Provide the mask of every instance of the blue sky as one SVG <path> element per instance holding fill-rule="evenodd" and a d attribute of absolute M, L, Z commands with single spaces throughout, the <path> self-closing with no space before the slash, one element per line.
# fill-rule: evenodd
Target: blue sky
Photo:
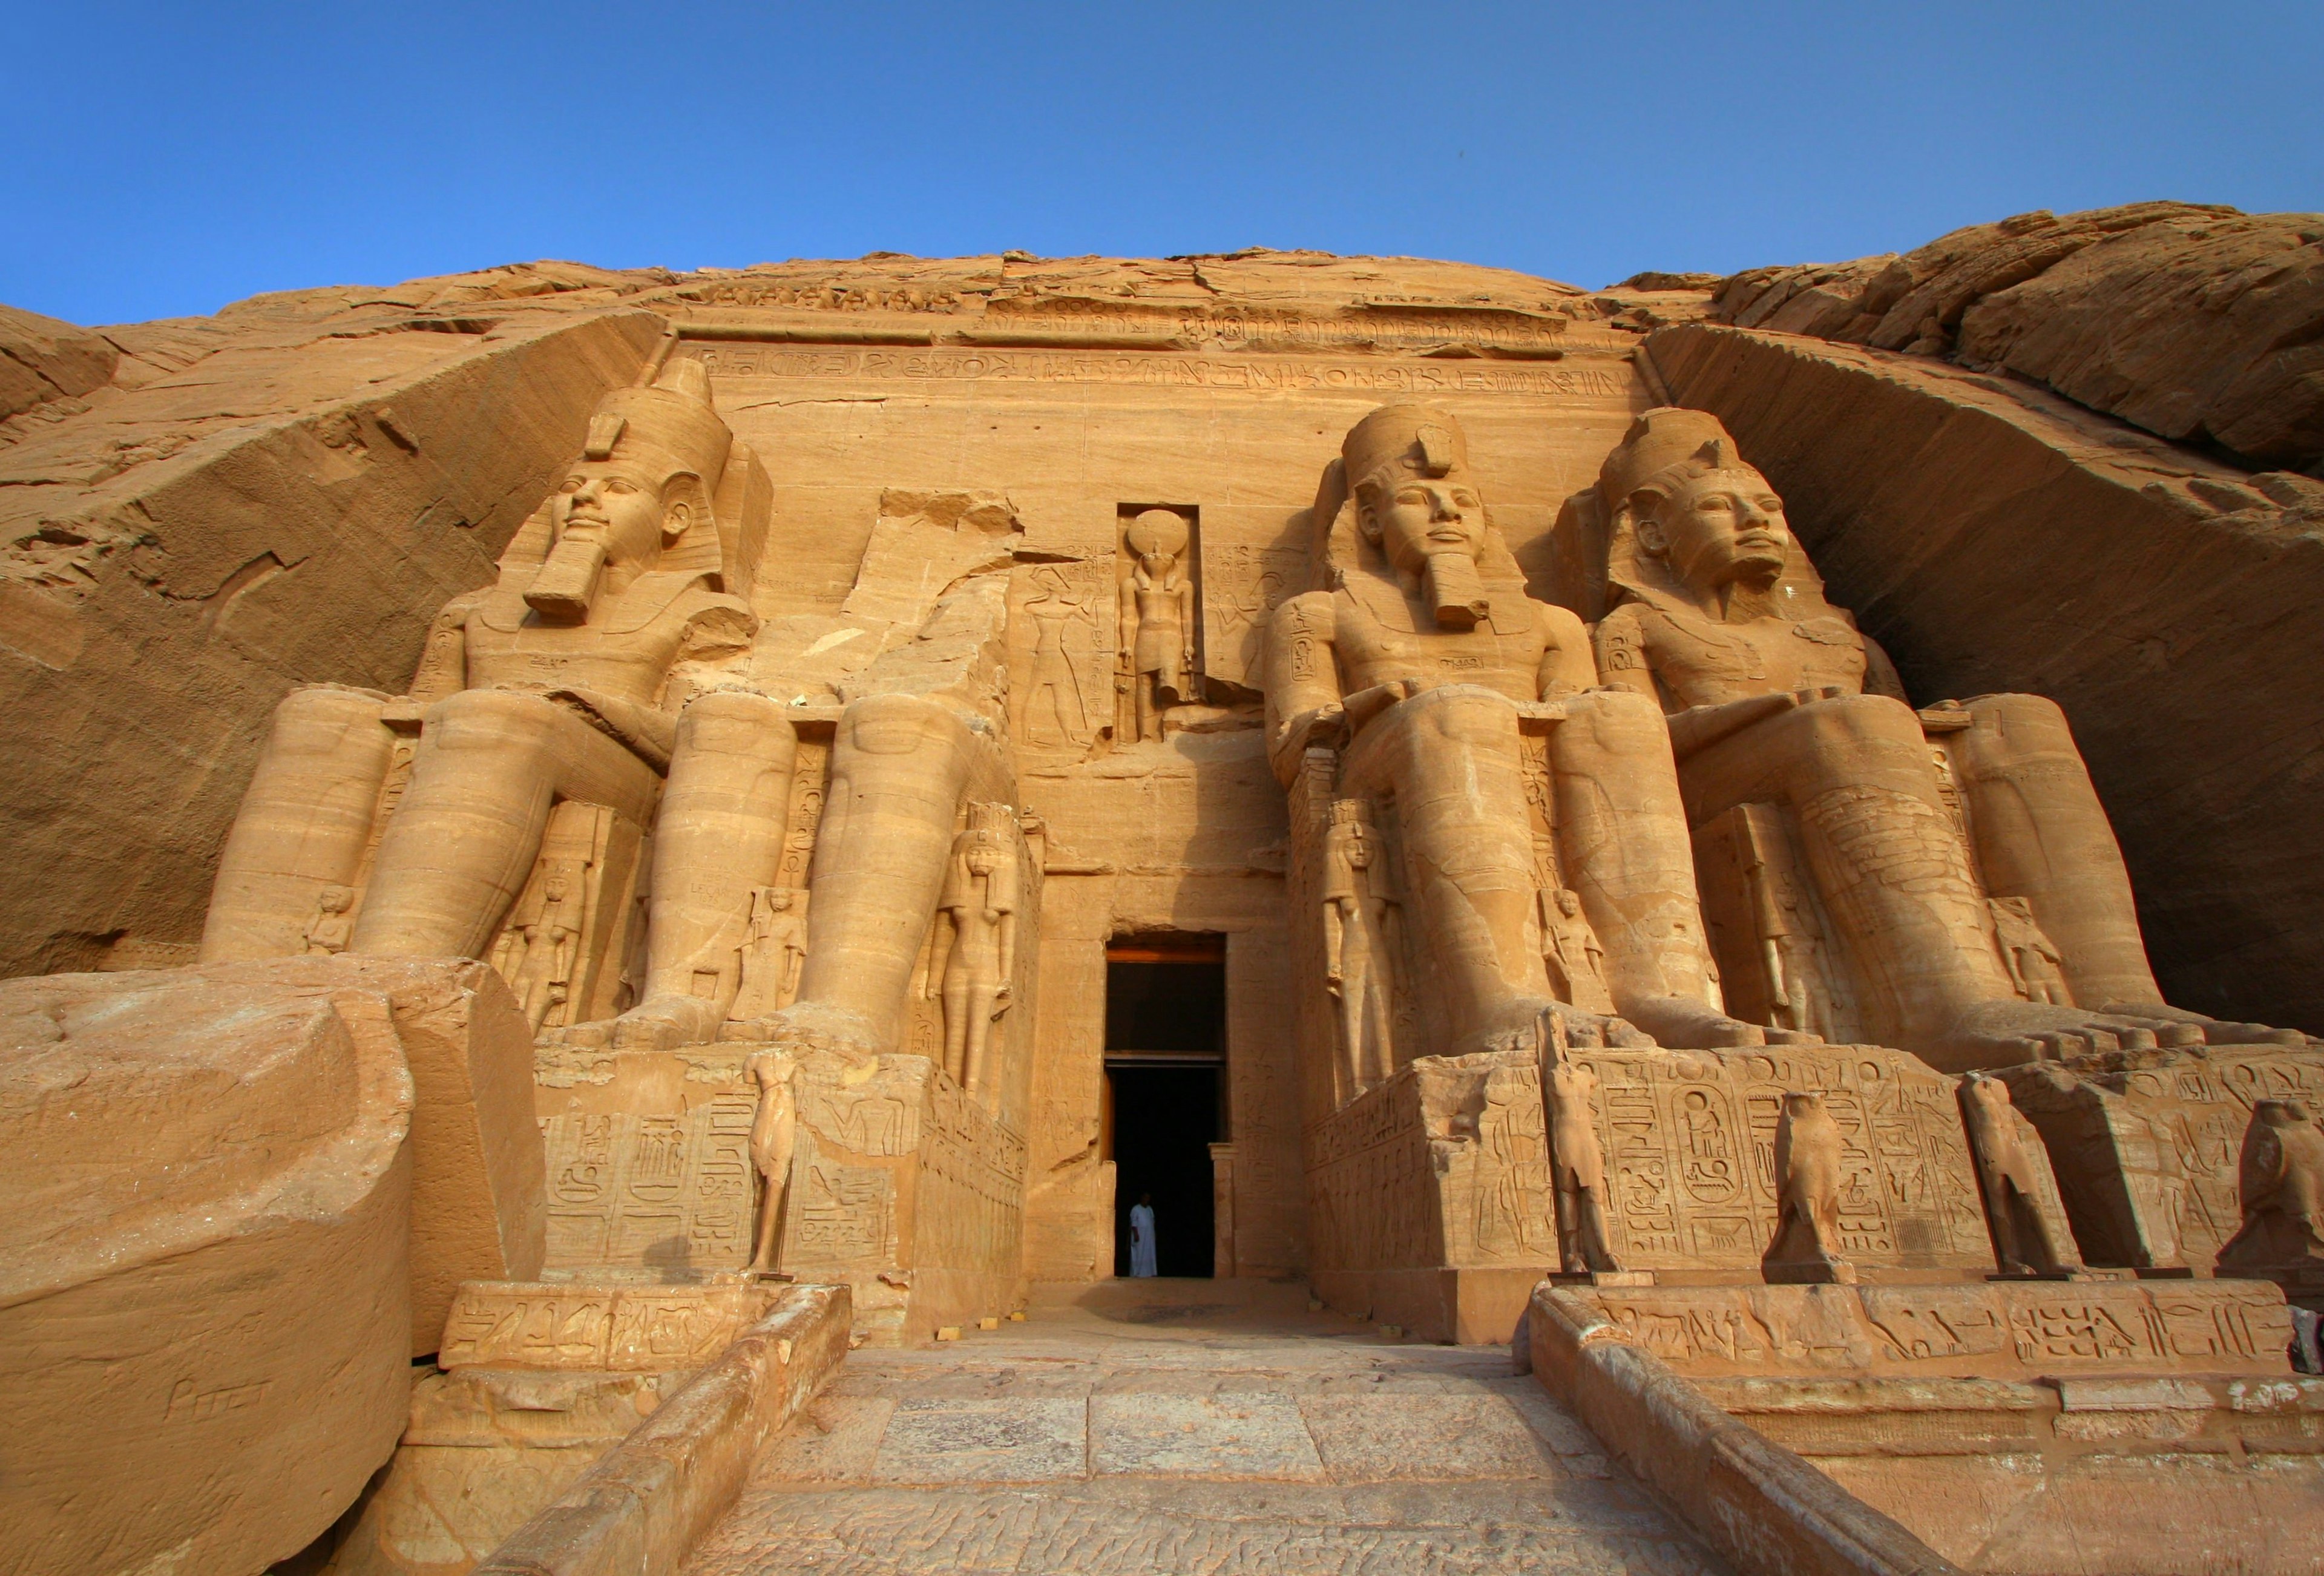
<path fill-rule="evenodd" d="M 1163 254 L 1262 244 L 1459 258 L 1599 286 L 1645 268 L 1719 270 L 1907 248 L 1964 222 L 2168 196 L 2270 210 L 2324 208 L 2324 4 L 1736 4 L 1120 5 L 691 4 L 108 5 L 102 0 L 0 0 L 0 93 L 12 133 L 0 168 L 0 300 L 87 324 L 201 312 L 260 290 L 401 279 L 544 256 L 682 268 L 870 252 Z"/>

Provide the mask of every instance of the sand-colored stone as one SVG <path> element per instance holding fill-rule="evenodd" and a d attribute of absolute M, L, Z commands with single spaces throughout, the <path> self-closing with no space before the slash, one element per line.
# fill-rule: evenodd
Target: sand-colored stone
<path fill-rule="evenodd" d="M 2324 214 L 2246 215 L 2218 206 L 2153 201 L 2060 216 L 2040 211 L 1955 231 L 1904 255 L 1747 272 L 1721 283 L 1717 301 L 1722 318 L 1739 326 L 1807 334 L 1886 349 L 1946 355 L 1977 371 L 2002 368 L 2168 438 L 2219 445 L 2264 468 L 2311 469 L 2324 457 L 2324 358 L 2311 338 L 2324 306 L 2324 265 L 2316 255 Z"/>
<path fill-rule="evenodd" d="M 348 983 L 334 993 L 165 973 L 60 976 L 10 982 L 0 992 L 6 1090 L 0 1097 L 0 1188 L 11 1203 L 0 1270 L 0 1363 L 16 1409 L 0 1478 L 0 1540 L 12 1571 L 250 1571 L 296 1553 L 333 1523 L 394 1447 L 410 1389 L 413 1083 L 389 1020 L 388 993 Z"/>
<path fill-rule="evenodd" d="M 2324 1026 L 2314 988 L 2315 861 L 2301 830 L 2312 818 L 2299 764 L 2311 753 L 2319 714 L 2310 675 L 2324 668 L 2303 613 L 2320 593 L 2305 541 L 2324 507 L 2324 484 L 2284 472 L 2250 473 L 2108 421 L 2019 381 L 1980 376 L 1932 360 L 1757 331 L 1682 326 L 1651 336 L 1652 360 L 1669 398 L 1718 415 L 1784 502 L 1785 521 L 1821 574 L 1825 590 L 1894 660 L 1915 705 L 2014 690 L 2054 701 L 2070 727 L 2137 896 L 2139 925 L 2164 1000 L 2221 1018 Z"/>
<path fill-rule="evenodd" d="M 1153 1113 L 1111 1097 L 1110 1057 L 1216 1065 L 1215 1126 L 1185 1139 L 1187 1197 L 1207 1183 L 1216 1304 L 1313 1306 L 1301 1342 L 1508 1341 L 1738 1567 L 1936 1572 L 1948 1556 L 2056 1562 L 2001 1488 L 2011 1439 L 2036 1439 L 2068 1504 L 2114 1471 L 2172 1498 L 2166 1448 L 2282 1456 L 2309 1424 L 2287 1377 L 2285 1313 L 2319 1259 L 2311 1043 L 2246 1018 L 2306 1023 L 2317 892 L 2295 818 L 2313 678 L 2294 661 L 2304 477 L 2248 472 L 1967 364 L 2004 367 L 2178 437 L 2282 444 L 2309 419 L 2299 353 L 2252 373 L 2252 336 L 2289 332 L 2304 285 L 2264 256 L 2288 224 L 2167 206 L 1958 235 L 1913 255 L 1744 282 L 1644 275 L 1599 293 L 1457 265 L 1262 253 L 1165 261 L 872 258 L 679 275 L 555 264 L 246 303 L 210 321 L 87 334 L 9 319 L 44 382 L 0 430 L 0 481 L 42 521 L 11 539 L 35 748 L 74 757 L 40 826 L 69 879 L 13 889 L 32 958 L 186 963 L 210 852 L 204 962 L 118 991 L 261 989 L 328 1015 L 356 1050 L 410 1062 L 409 1352 L 435 1352 L 392 1470 L 333 1535 L 347 1570 L 677 1568 L 801 1397 L 799 1296 L 825 1368 L 846 1343 L 970 1355 L 1067 1300 L 1115 1308 L 1116 1143 Z M 1493 1517 L 1574 1509 L 1526 1486 L 1577 1424 L 1532 1389 L 1406 1405 L 1337 1369 L 1310 1389 L 1243 1381 L 1231 1341 L 1198 1360 L 1076 1388 L 1068 1355 L 1031 1353 L 1007 1387 L 940 1364 L 919 1390 L 842 1392 L 822 1436 L 777 1451 L 847 1503 L 789 1502 L 897 1538 L 711 1540 L 723 1560 L 944 1560 L 962 1498 L 999 1482 L 1059 1530 L 1047 1545 L 995 1522 L 971 1540 L 1019 1563 L 1097 1546 L 1220 1571 L 1329 1536 L 1378 1566 L 1497 1559 Z M 1108 1034 L 1111 961 L 1223 966 L 1216 1041 L 1152 1052 Z M 220 542 L 215 605 L 134 641 L 137 602 Z M 1096 1487 L 1198 1515 L 1157 1543 L 1097 1507 Z M 262 612 L 287 645 L 225 684 L 212 669 Z M 1124 1321 L 1201 1323 L 1205 1311 L 1134 1287 Z M 1650 1537 L 1629 1553 L 1674 1569 L 1716 1560 Z M 1959 1470 L 1867 1452 L 1942 1442 Z M 217 519 L 189 535 L 172 486 Z"/>

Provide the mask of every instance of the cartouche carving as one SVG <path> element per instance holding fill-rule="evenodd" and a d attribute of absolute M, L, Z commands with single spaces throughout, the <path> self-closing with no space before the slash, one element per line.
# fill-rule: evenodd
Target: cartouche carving
<path fill-rule="evenodd" d="M 1775 1166 L 1777 1181 L 1777 1225 L 1761 1262 L 1763 1276 L 1772 1284 L 1852 1282 L 1858 1277 L 1840 1242 L 1840 1211 L 1846 1147 L 1840 1130 L 1820 1094 L 1793 1091 L 1784 1095 L 1775 1141 Z"/>
<path fill-rule="evenodd" d="M 1886 658 L 1831 603 L 1784 521 L 1782 501 L 1709 413 L 1665 407 L 1645 413 L 1604 464 L 1595 495 L 1614 606 L 1595 631 L 1599 664 L 1607 684 L 1656 698 L 1666 713 L 1691 825 L 1700 827 L 1738 804 L 1782 806 L 1858 987 L 1859 1032 L 1959 1070 L 2096 1047 L 2199 1040 L 2209 1020 L 2164 1006 L 2147 966 L 2122 859 L 2062 714 L 2052 702 L 2030 696 L 1982 696 L 1924 723 L 1905 704 Z M 2016 967 L 2005 966 L 1987 894 L 2008 905 Z M 1953 782 L 1941 781 L 1931 757 L 1928 733 L 1944 733 Z M 2123 1004 L 2087 1010 L 2068 1002 Z"/>

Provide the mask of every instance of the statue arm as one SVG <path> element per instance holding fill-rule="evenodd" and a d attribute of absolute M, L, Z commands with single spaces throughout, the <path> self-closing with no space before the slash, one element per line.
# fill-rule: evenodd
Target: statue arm
<path fill-rule="evenodd" d="M 1859 631 L 1866 659 L 1863 690 L 1866 694 L 1883 696 L 1910 704 L 1903 681 L 1892 661 L 1878 642 Z"/>
<path fill-rule="evenodd" d="M 466 653 L 467 617 L 488 594 L 488 588 L 467 593 L 448 602 L 431 622 L 423 651 L 408 692 L 413 699 L 425 706 L 467 687 Z"/>
<path fill-rule="evenodd" d="M 1269 622 L 1265 656 L 1268 735 L 1270 757 L 1279 779 L 1287 783 L 1297 770 L 1302 755 L 1320 727 L 1327 731 L 1340 718 L 1342 701 L 1334 648 L 1335 614 L 1331 594 L 1316 591 L 1288 600 L 1278 607 Z"/>
<path fill-rule="evenodd" d="M 1537 694 L 1540 700 L 1554 700 L 1599 687 L 1600 677 L 1589 632 L 1579 617 L 1564 607 L 1536 603 L 1537 616 L 1545 639 L 1545 648 L 1537 676 Z"/>

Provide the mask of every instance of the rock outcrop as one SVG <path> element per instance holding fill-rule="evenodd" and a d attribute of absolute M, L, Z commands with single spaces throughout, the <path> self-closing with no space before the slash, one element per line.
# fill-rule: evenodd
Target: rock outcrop
<path fill-rule="evenodd" d="M 1954 231 L 1912 252 L 1835 263 L 1764 268 L 1733 275 L 1719 287 L 1718 311 L 1729 323 L 1950 358 L 1970 370 L 2005 370 L 2167 438 L 2218 448 L 2256 467 L 2314 471 L 2324 465 L 2324 214 L 2247 215 L 2219 207 L 2154 201 L 2056 217 L 2044 210 Z"/>

